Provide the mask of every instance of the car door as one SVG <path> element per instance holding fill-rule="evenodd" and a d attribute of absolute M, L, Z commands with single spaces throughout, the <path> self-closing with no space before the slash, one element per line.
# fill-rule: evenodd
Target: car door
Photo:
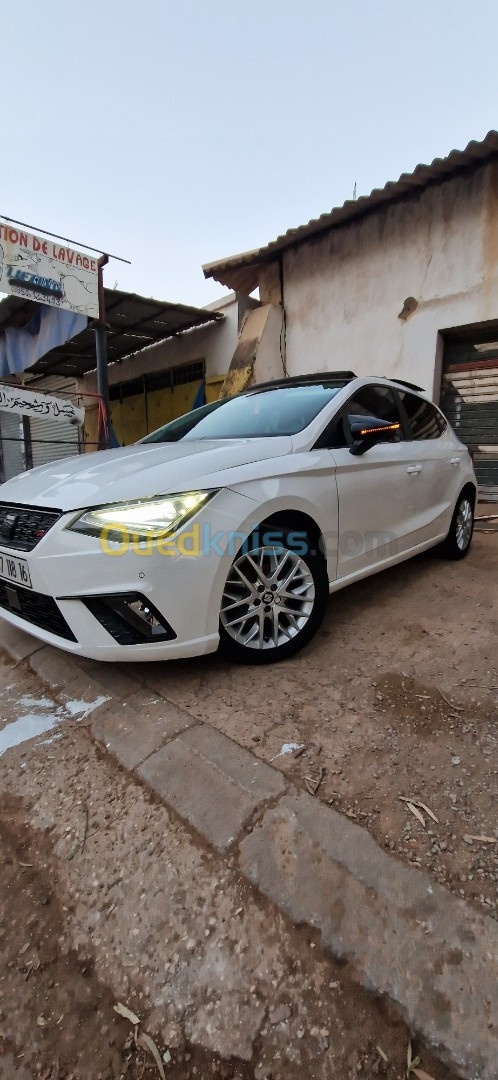
<path fill-rule="evenodd" d="M 447 422 L 436 406 L 413 393 L 399 390 L 397 392 L 407 419 L 405 427 L 408 451 L 410 455 L 410 476 L 414 506 L 414 534 L 416 543 L 423 543 L 447 532 L 459 490 L 459 473 L 458 466 L 465 452 L 463 446 L 461 451 L 448 441 L 444 434 L 447 427 Z"/>
<path fill-rule="evenodd" d="M 391 387 L 378 384 L 370 384 L 358 388 L 329 427 L 325 437 L 335 466 L 339 511 L 337 577 L 342 578 L 357 574 L 377 566 L 409 549 L 413 543 L 415 504 L 410 472 L 411 452 L 404 438 L 403 420 L 398 401 Z M 375 444 L 362 455 L 356 456 L 349 453 L 352 439 L 347 418 L 349 414 L 374 416 L 387 421 L 400 424 L 399 433 L 388 437 L 390 441 Z"/>

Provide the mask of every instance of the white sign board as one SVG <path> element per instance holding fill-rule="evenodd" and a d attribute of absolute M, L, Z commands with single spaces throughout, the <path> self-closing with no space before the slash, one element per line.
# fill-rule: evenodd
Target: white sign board
<path fill-rule="evenodd" d="M 85 409 L 74 406 L 71 401 L 33 392 L 20 387 L 0 385 L 0 410 L 43 419 L 72 421 L 76 424 L 84 424 Z"/>
<path fill-rule="evenodd" d="M 98 287 L 98 259 L 61 245 L 58 241 L 37 236 L 19 228 L 0 221 L 0 291 L 85 315 L 90 318 L 99 318 Z"/>

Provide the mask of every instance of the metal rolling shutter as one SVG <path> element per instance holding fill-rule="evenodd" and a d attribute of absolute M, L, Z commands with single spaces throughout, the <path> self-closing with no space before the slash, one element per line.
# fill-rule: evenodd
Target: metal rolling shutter
<path fill-rule="evenodd" d="M 458 340 L 447 342 L 444 352 L 441 406 L 457 435 L 468 447 L 472 454 L 481 496 L 498 500 L 498 348 L 497 333 L 495 329 L 493 342 Z"/>
<path fill-rule="evenodd" d="M 31 458 L 33 467 L 61 459 L 65 457 L 77 455 L 80 451 L 80 439 L 78 426 L 67 421 L 30 418 L 29 422 L 31 439 Z M 30 388 L 55 395 L 62 390 L 65 397 L 69 392 L 76 402 L 77 392 L 76 382 L 70 379 L 54 376 L 47 376 L 30 384 Z"/>
<path fill-rule="evenodd" d="M 1 412 L 0 417 L 0 427 L 2 462 L 2 471 L 1 482 L 8 480 L 25 470 L 24 448 L 22 418 L 19 414 Z"/>

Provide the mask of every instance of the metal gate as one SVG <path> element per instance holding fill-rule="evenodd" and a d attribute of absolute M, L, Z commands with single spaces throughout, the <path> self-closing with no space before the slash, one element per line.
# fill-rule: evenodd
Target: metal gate
<path fill-rule="evenodd" d="M 446 342 L 444 352 L 441 406 L 459 438 L 467 445 L 472 455 L 481 496 L 485 498 L 498 499 L 498 348 L 497 331 L 495 327 L 493 341 L 482 341 L 482 331 L 475 330 L 473 340 L 466 331 L 465 337 L 450 339 Z"/>
<path fill-rule="evenodd" d="M 30 417 L 29 422 L 30 462 L 32 467 L 58 460 L 65 457 L 76 455 L 80 452 L 80 438 L 78 425 L 67 420 L 52 420 Z M 54 395 L 62 393 L 65 397 L 69 396 L 77 400 L 77 386 L 75 380 L 56 376 L 45 376 L 35 382 L 30 384 L 30 388 Z"/>
<path fill-rule="evenodd" d="M 70 420 L 59 418 L 55 420 L 31 416 L 25 418 L 18 414 L 0 411 L 1 469 L 0 482 L 10 479 L 24 470 L 81 453 L 81 438 L 78 424 Z M 44 393 L 64 396 L 77 402 L 77 386 L 75 380 L 56 376 L 46 376 L 26 383 L 26 388 Z"/>

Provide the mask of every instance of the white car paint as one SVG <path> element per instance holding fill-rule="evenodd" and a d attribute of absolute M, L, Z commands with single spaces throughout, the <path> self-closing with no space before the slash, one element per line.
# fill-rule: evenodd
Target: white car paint
<path fill-rule="evenodd" d="M 318 525 L 324 541 L 331 592 L 438 543 L 447 535 L 457 498 L 466 483 L 476 485 L 471 459 L 449 426 L 437 440 L 379 443 L 357 458 L 346 449 L 313 448 L 318 438 L 354 391 L 371 385 L 397 386 L 384 380 L 355 379 L 347 383 L 306 428 L 295 435 L 135 445 L 56 462 L 27 472 L 0 486 L 0 504 L 61 510 L 61 516 L 31 551 L 10 550 L 27 561 L 33 591 L 55 600 L 76 640 L 72 642 L 26 621 L 10 608 L 0 607 L 0 616 L 45 641 L 75 653 L 102 660 L 157 660 L 198 655 L 216 650 L 219 640 L 219 614 L 222 594 L 236 548 L 229 541 L 230 534 L 250 535 L 254 527 L 277 513 L 304 512 Z M 69 531 L 68 526 L 87 508 L 194 490 L 218 491 L 176 534 L 177 545 L 173 554 L 103 554 L 98 537 Z M 136 591 L 152 602 L 174 630 L 174 640 L 119 645 L 81 599 Z M 193 556 L 177 549 L 180 538 L 188 538 L 194 524 L 220 535 L 217 548 Z M 0 551 L 7 555 L 10 549 L 0 536 Z"/>

